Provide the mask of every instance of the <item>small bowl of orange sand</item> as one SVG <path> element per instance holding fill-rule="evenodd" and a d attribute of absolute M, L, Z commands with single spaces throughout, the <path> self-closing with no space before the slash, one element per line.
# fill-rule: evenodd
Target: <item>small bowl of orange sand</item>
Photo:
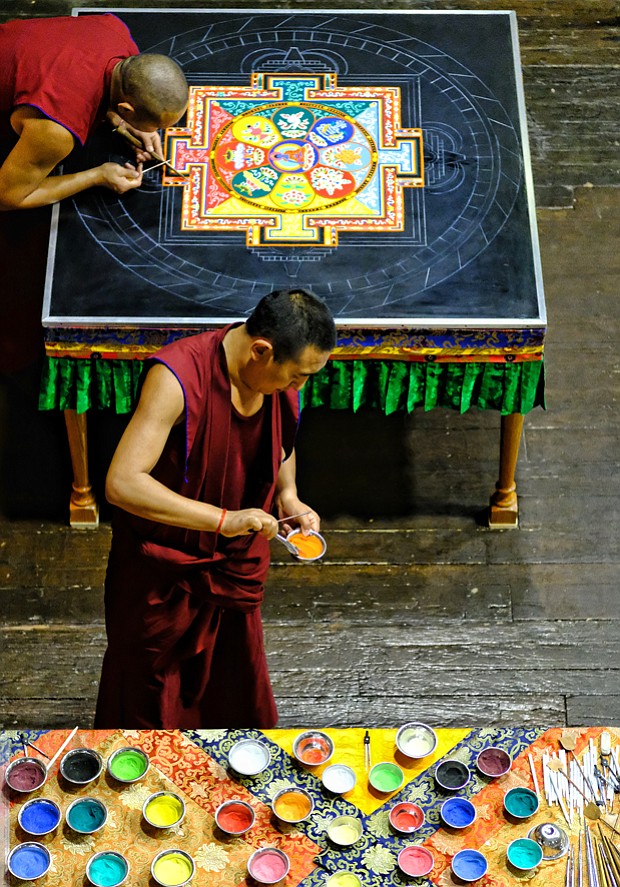
<path fill-rule="evenodd" d="M 311 795 L 303 789 L 291 785 L 290 787 L 279 790 L 275 795 L 272 802 L 272 809 L 276 816 L 282 821 L 287 823 L 294 824 L 301 822 L 309 817 L 314 808 L 314 802 Z"/>
<path fill-rule="evenodd" d="M 317 532 L 311 530 L 308 535 L 304 535 L 298 527 L 290 532 L 286 537 L 287 541 L 294 546 L 297 551 L 296 557 L 300 560 L 309 561 L 319 560 L 325 554 L 327 546 L 324 538 Z"/>

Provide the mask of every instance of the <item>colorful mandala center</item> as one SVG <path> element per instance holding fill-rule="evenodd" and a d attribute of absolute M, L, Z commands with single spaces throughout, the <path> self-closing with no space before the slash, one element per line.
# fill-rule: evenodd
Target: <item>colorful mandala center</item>
<path fill-rule="evenodd" d="M 295 105 L 280 103 L 252 109 L 225 125 L 213 141 L 212 169 L 223 187 L 244 201 L 269 211 L 275 208 L 280 212 L 317 211 L 336 205 L 363 189 L 372 176 L 377 160 L 377 149 L 368 133 L 358 124 L 345 115 L 321 106 L 302 103 Z"/>

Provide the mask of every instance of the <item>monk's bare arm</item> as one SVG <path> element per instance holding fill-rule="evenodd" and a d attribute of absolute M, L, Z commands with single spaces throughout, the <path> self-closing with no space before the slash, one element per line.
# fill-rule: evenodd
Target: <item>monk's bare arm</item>
<path fill-rule="evenodd" d="M 74 140 L 70 132 L 59 124 L 41 115 L 34 109 L 25 107 L 16 109 L 11 118 L 11 123 L 19 137 L 17 142 L 0 168 L 0 210 L 26 209 L 48 205 L 94 186 L 103 186 L 120 193 L 139 186 L 142 180 L 141 170 L 112 163 L 106 163 L 98 167 L 66 175 L 50 176 L 51 172 L 73 150 Z"/>
<path fill-rule="evenodd" d="M 210 504 L 196 501 L 177 494 L 155 479 L 150 474 L 160 457 L 172 428 L 184 417 L 185 404 L 181 385 L 171 371 L 162 364 L 156 364 L 149 371 L 143 386 L 139 404 L 120 441 L 111 463 L 106 480 L 106 496 L 111 503 L 133 514 L 169 525 L 205 531 L 215 531 L 220 524 L 223 509 Z M 227 512 L 220 528 L 221 535 L 234 536 L 257 531 L 271 539 L 277 531 L 275 519 L 260 509 L 245 509 Z"/>
<path fill-rule="evenodd" d="M 294 449 L 291 454 L 281 465 L 277 483 L 276 498 L 280 518 L 309 512 L 303 516 L 295 519 L 295 523 L 301 527 L 303 533 L 307 534 L 309 530 L 319 531 L 320 527 L 320 518 L 317 513 L 299 499 L 296 484 L 296 455 Z M 287 522 L 283 528 L 290 531 L 291 527 Z"/>

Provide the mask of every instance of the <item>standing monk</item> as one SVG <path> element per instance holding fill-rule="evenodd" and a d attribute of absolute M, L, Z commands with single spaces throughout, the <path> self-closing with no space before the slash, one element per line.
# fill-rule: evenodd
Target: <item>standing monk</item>
<path fill-rule="evenodd" d="M 113 457 L 106 483 L 107 499 L 117 506 L 104 595 L 108 646 L 104 660 L 95 724 L 99 728 L 115 727 L 175 729 L 276 726 L 277 715 L 264 652 L 260 606 L 269 563 L 269 542 L 278 532 L 277 518 L 309 512 L 298 520 L 303 533 L 320 527 L 320 516 L 299 499 L 296 488 L 294 443 L 299 414 L 298 393 L 308 378 L 323 368 L 335 344 L 335 324 L 324 302 L 301 290 L 275 292 L 263 298 L 245 323 L 185 338 L 160 350 L 146 376 L 138 405 Z"/>
<path fill-rule="evenodd" d="M 156 54 L 140 54 L 125 24 L 113 14 L 19 20 L 0 25 L 0 142 L 2 149 L 0 172 L 0 209 L 7 210 L 45 206 L 94 186 L 104 186 L 120 194 L 139 186 L 142 180 L 142 161 L 148 159 L 151 150 L 161 154 L 162 148 L 157 130 L 175 124 L 185 111 L 188 97 L 187 83 L 179 66 L 168 57 Z M 137 152 L 138 166 L 110 163 L 68 175 L 50 176 L 55 167 L 78 145 L 83 145 L 90 132 L 106 117 L 116 126 L 141 139 L 145 149 Z"/>

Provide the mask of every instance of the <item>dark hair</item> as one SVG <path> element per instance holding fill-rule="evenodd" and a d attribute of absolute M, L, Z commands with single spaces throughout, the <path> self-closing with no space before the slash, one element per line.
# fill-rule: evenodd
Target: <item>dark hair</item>
<path fill-rule="evenodd" d="M 188 85 L 183 71 L 174 60 L 165 55 L 150 53 L 145 53 L 128 57 L 122 61 L 120 70 L 121 76 L 121 87 L 125 95 L 134 105 L 138 113 L 157 124 L 163 114 L 171 114 L 180 117 L 186 108 L 188 100 Z"/>
<path fill-rule="evenodd" d="M 266 338 L 272 344 L 274 359 L 279 362 L 296 359 L 305 347 L 312 346 L 323 352 L 331 352 L 336 344 L 336 330 L 334 320 L 328 307 L 321 299 L 302 289 L 285 290 L 275 291 L 262 298 L 246 322 L 246 328 L 249 336 Z"/>

